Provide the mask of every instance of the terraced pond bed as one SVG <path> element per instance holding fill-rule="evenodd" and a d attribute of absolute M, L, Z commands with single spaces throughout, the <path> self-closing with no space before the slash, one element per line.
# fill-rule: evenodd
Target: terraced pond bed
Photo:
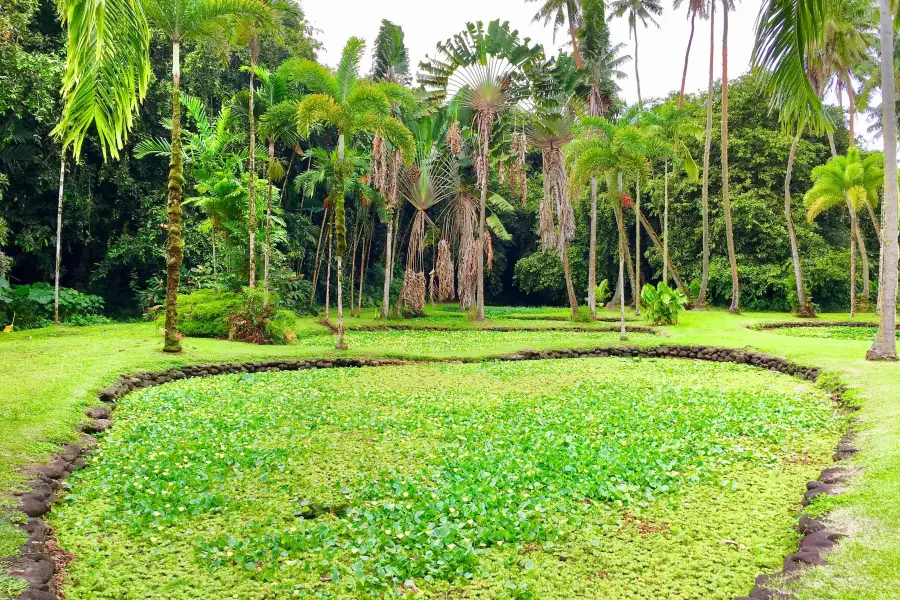
<path fill-rule="evenodd" d="M 748 593 L 757 574 L 774 571 L 797 544 L 793 525 L 806 483 L 825 466 L 847 423 L 826 395 L 811 383 L 742 365 L 659 359 L 596 358 L 464 364 L 427 364 L 230 375 L 181 381 L 131 393 L 120 402 L 115 425 L 85 469 L 67 481 L 72 490 L 55 507 L 51 521 L 62 547 L 75 554 L 64 589 L 67 599 L 317 598 L 340 599 L 401 597 L 578 599 L 597 598 L 729 598 Z"/>

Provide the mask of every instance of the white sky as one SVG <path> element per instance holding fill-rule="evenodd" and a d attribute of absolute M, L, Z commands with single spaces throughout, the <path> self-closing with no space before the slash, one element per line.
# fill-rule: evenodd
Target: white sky
<path fill-rule="evenodd" d="M 373 44 L 383 17 L 402 26 L 410 53 L 412 70 L 417 71 L 418 63 L 428 54 L 434 55 L 436 44 L 463 30 L 466 22 L 480 20 L 487 22 L 496 18 L 508 20 L 522 35 L 543 44 L 548 54 L 554 54 L 569 38 L 567 31 L 559 30 L 554 44 L 552 27 L 531 22 L 539 4 L 522 0 L 453 0 L 437 2 L 429 0 L 301 0 L 301 5 L 324 47 L 319 54 L 319 61 L 334 67 L 347 38 L 356 35 Z M 669 1 L 664 0 L 665 13 L 656 19 L 661 27 L 639 30 L 639 62 L 643 99 L 663 96 L 680 87 L 685 50 L 690 30 L 684 3 L 675 13 Z M 753 45 L 754 27 L 761 0 L 738 0 L 736 10 L 729 14 L 729 80 L 749 70 Z M 687 93 L 706 90 L 710 42 L 709 21 L 697 21 L 686 86 Z M 625 19 L 609 19 L 613 43 L 625 42 L 625 53 L 634 57 L 634 48 Z M 629 62 L 624 69 L 630 78 L 619 83 L 625 100 L 632 104 L 637 100 L 633 63 Z M 716 10 L 716 37 L 715 78 L 721 77 L 721 58 L 722 10 Z M 858 135 L 865 133 L 866 122 L 858 117 L 856 130 Z M 366 60 L 366 71 L 372 66 L 369 54 Z"/>

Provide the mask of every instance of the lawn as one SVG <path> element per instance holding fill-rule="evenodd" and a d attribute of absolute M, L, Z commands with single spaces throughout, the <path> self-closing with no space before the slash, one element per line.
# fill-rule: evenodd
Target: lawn
<path fill-rule="evenodd" d="M 258 599 L 284 597 L 375 598 L 404 596 L 413 583 L 429 597 L 561 599 L 607 597 L 731 598 L 745 591 L 759 571 L 774 570 L 796 541 L 789 531 L 802 485 L 826 465 L 845 422 L 825 393 L 790 378 L 735 365 L 655 360 L 595 359 L 508 363 L 442 364 L 230 376 L 181 382 L 129 395 L 117 413 L 118 423 L 87 470 L 72 478 L 72 490 L 51 521 L 63 546 L 79 556 L 70 569 L 69 599 L 144 598 L 151 592 L 172 599 L 227 596 Z"/>
<path fill-rule="evenodd" d="M 718 581 L 718 576 L 734 570 L 745 583 L 736 593 L 747 593 L 754 574 L 764 571 L 793 549 L 789 524 L 798 515 L 786 509 L 795 506 L 803 491 L 802 479 L 816 474 L 760 467 L 760 463 L 744 461 L 717 467 L 720 480 L 758 482 L 731 491 L 716 485 L 715 478 L 692 483 L 646 505 L 616 506 L 614 500 L 591 504 L 593 532 L 598 532 L 590 540 L 572 525 L 558 526 L 559 532 L 534 544 L 524 543 L 522 555 L 495 544 L 478 558 L 481 580 L 465 585 L 468 594 L 488 594 L 499 589 L 514 597 L 522 582 L 540 599 L 540 573 L 562 572 L 554 588 L 587 578 L 593 589 L 606 590 L 615 585 L 629 585 L 629 577 L 663 568 L 657 561 L 673 554 L 682 544 L 711 559 L 697 567 L 711 585 L 736 585 L 733 581 Z M 785 314 L 745 314 L 737 316 L 717 311 L 685 313 L 679 326 L 659 328 L 659 335 L 630 334 L 630 344 L 680 343 L 753 348 L 819 367 L 849 387 L 848 398 L 862 407 L 853 417 L 858 419 L 856 444 L 863 450 L 851 463 L 866 467 L 843 496 L 826 503 L 837 529 L 853 534 L 829 556 L 830 567 L 810 569 L 798 582 L 798 593 L 802 599 L 882 599 L 894 597 L 900 576 L 900 509 L 896 502 L 900 488 L 900 366 L 862 361 L 868 340 L 793 337 L 778 330 L 755 331 L 748 326 L 791 319 Z M 209 339 L 187 339 L 183 355 L 162 355 L 160 333 L 154 325 L 139 323 L 63 329 L 60 334 L 48 329 L 0 335 L 0 483 L 6 503 L 11 504 L 9 493 L 28 478 L 19 469 L 49 456 L 59 443 L 75 439 L 83 408 L 97 401 L 95 394 L 120 374 L 192 363 L 335 355 L 327 329 L 311 318 L 298 321 L 299 344 L 292 346 L 256 346 Z M 350 355 L 416 358 L 475 359 L 527 348 L 606 346 L 619 343 L 614 332 L 502 332 L 466 331 L 475 328 L 460 312 L 444 307 L 434 315 L 460 332 L 350 331 Z M 206 573 L 222 514 L 201 516 L 208 528 L 157 548 L 145 547 L 170 574 L 167 582 L 174 584 L 173 565 Z M 762 529 L 764 523 L 780 525 L 763 538 L 768 546 L 753 555 L 753 568 L 746 562 L 728 569 L 720 568 L 718 547 L 692 546 L 698 539 L 737 540 L 731 537 Z M 105 572 L 110 581 L 126 581 L 129 572 L 124 563 L 139 560 L 105 544 L 105 554 L 94 553 L 90 563 L 77 561 L 70 569 L 81 576 L 73 591 L 92 581 L 85 571 Z M 565 310 L 538 311 L 518 309 L 489 310 L 490 327 L 529 320 L 531 326 L 554 328 L 564 324 Z M 150 406 L 169 393 L 164 386 L 127 399 L 111 436 L 124 444 L 128 426 L 141 422 L 140 398 Z M 87 497 L 103 466 L 87 469 L 75 497 L 83 498 L 85 514 L 115 514 L 116 506 L 101 506 Z M 83 510 L 78 503 L 54 508 L 66 544 L 77 547 L 75 510 Z M 562 400 L 562 386 L 578 386 L 563 374 L 541 380 L 542 392 Z M 21 542 L 13 528 L 0 519 L 0 554 L 7 554 Z M 222 585 L 235 585 L 235 566 L 224 564 L 206 576 Z M 348 324 L 367 327 L 396 324 L 413 325 L 420 320 L 378 322 L 368 310 L 362 319 L 347 318 Z M 124 549 L 149 540 L 146 534 L 130 525 L 120 532 Z M 295 376 L 338 377 L 337 371 L 272 375 L 272 384 L 293 385 Z M 726 520 L 737 499 L 761 509 Z M 657 383 L 675 388 L 686 383 L 675 377 L 661 373 Z M 403 452 L 410 468 L 416 466 L 414 451 L 399 443 L 392 451 Z M 710 381 L 737 386 L 734 373 L 727 375 L 709 374 Z M 613 567 L 579 575 L 569 563 L 587 568 L 602 563 Z M 416 579 L 423 590 L 452 585 L 439 577 L 432 583 Z M 669 533 L 646 531 L 643 522 L 669 524 Z M 753 500 L 760 487 L 773 485 L 771 500 Z M 627 577 L 623 575 L 626 563 L 615 563 L 620 554 L 639 567 Z M 378 383 L 386 389 L 399 384 L 388 372 L 371 370 L 385 373 Z M 472 385 L 495 386 L 486 375 L 471 375 Z M 804 441 L 811 444 L 820 433 L 835 442 L 829 424 Z M 266 534 L 265 523 L 258 519 L 256 532 L 246 530 L 247 539 Z M 259 586 L 264 577 L 250 570 L 245 585 Z M 210 544 L 204 555 L 193 542 L 202 533 Z M 153 581 L 154 572 L 134 570 L 136 580 Z M 614 369 L 596 369 L 610 380 L 623 375 Z M 675 536 L 681 523 L 697 536 Z M 103 443 L 103 457 L 111 456 L 117 446 Z M 844 321 L 848 315 L 823 315 L 821 320 Z M 505 380 L 501 392 L 524 389 Z M 424 427 L 415 439 L 434 442 Z M 303 583 L 315 585 L 313 564 Z M 783 377 L 775 378 L 789 382 L 788 397 L 799 383 Z M 197 394 L 206 382 L 180 382 L 177 386 L 199 386 Z M 566 561 L 559 561 L 560 547 L 570 552 Z M 234 497 L 229 502 L 248 502 L 254 499 Z M 365 465 L 355 464 L 353 472 L 363 473 Z M 636 579 L 652 585 L 652 575 Z M 273 434 L 273 443 L 280 437 L 271 429 L 259 432 Z M 259 503 L 274 501 L 270 496 L 260 496 Z M 722 549 L 741 549 L 725 541 Z M 535 321 L 542 313 L 554 320 Z M 665 570 L 668 582 L 679 578 Z M 637 361 L 649 371 L 651 361 Z M 554 509 L 546 515 L 572 513 Z M 588 359 L 564 364 L 595 363 Z M 371 468 L 381 468 L 387 463 L 381 460 Z M 351 403 L 363 401 L 354 397 L 342 401 Z M 408 419 L 421 414 L 410 409 Z M 604 559 L 592 555 L 613 552 Z M 580 508 L 574 515 L 587 519 Z M 166 525 L 158 540 L 171 530 Z M 167 548 L 184 551 L 174 556 Z M 449 343 L 448 335 L 462 336 Z M 363 498 L 364 488 L 353 488 Z M 5 584 L 0 576 L 0 598 Z M 870 314 L 856 320 L 874 320 Z M 352 443 L 347 456 L 354 458 Z M 448 399 L 457 392 L 448 388 Z M 309 485 L 299 480 L 290 485 Z M 539 363 L 521 363 L 535 368 Z"/>

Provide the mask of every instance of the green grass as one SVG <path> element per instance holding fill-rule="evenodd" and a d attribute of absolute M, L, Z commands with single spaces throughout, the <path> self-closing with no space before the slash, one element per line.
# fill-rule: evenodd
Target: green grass
<path fill-rule="evenodd" d="M 778 328 L 771 330 L 781 335 L 785 335 L 795 337 L 801 337 L 846 340 L 858 340 L 872 342 L 875 338 L 877 331 L 877 327 L 828 326 L 830 327 L 796 327 Z"/>
<path fill-rule="evenodd" d="M 660 328 L 661 336 L 631 337 L 639 344 L 680 343 L 755 349 L 826 369 L 849 387 L 849 401 L 859 404 L 857 445 L 863 450 L 851 463 L 865 468 L 836 503 L 834 528 L 852 533 L 829 557 L 829 567 L 811 569 L 797 582 L 800 597 L 805 600 L 881 600 L 895 597 L 900 577 L 900 507 L 897 502 L 900 492 L 900 365 L 863 361 L 869 341 L 803 338 L 747 329 L 751 325 L 792 319 L 788 314 L 745 314 L 737 316 L 718 311 L 684 313 L 679 326 Z M 287 347 L 261 347 L 209 339 L 187 338 L 183 355 L 171 356 L 160 353 L 161 339 L 156 326 L 141 323 L 65 329 L 58 336 L 52 328 L 0 335 L 0 371 L 4 377 L 0 390 L 0 503 L 11 503 L 9 494 L 28 479 L 19 469 L 52 455 L 59 443 L 75 439 L 75 426 L 82 418 L 82 408 L 96 402 L 96 393 L 120 374 L 189 363 L 224 362 L 282 357 L 332 356 L 338 354 L 318 342 L 325 329 L 312 318 L 297 320 L 298 345 Z M 441 358 L 472 358 L 504 353 L 499 335 L 496 343 L 451 348 Z M 377 356 L 395 352 L 393 341 L 402 338 L 405 332 L 393 332 L 397 337 L 385 337 L 386 348 L 352 348 L 348 356 Z M 10 528 L 0 526 L 0 547 L 19 545 Z M 728 523 L 717 523 L 714 496 L 708 498 L 710 526 L 727 528 Z M 348 324 L 380 323 L 368 309 L 363 319 L 347 318 Z M 466 314 L 456 311 L 462 329 L 478 327 L 466 321 Z M 828 314 L 819 318 L 830 321 L 847 320 L 847 314 Z M 567 315 L 566 308 L 543 311 L 549 316 Z M 505 309 L 506 314 L 523 315 L 523 308 Z M 874 322 L 874 315 L 863 315 L 856 320 Z M 453 313 L 449 307 L 440 307 L 435 313 Z M 506 317 L 494 315 L 492 323 L 502 323 Z M 794 501 L 802 490 L 793 491 L 790 500 Z M 718 571 L 713 563 L 708 564 L 711 573 Z M 541 350 L 542 340 L 532 346 Z"/>
<path fill-rule="evenodd" d="M 63 546 L 77 553 L 68 599 L 141 598 L 152 592 L 170 598 L 221 597 L 229 590 L 244 598 L 307 597 L 362 598 L 400 597 L 398 586 L 411 579 L 430 597 L 441 597 L 453 588 L 463 598 L 532 597 L 562 600 L 625 592 L 634 597 L 729 598 L 744 592 L 761 567 L 774 568 L 789 549 L 793 536 L 785 535 L 803 483 L 826 463 L 845 423 L 825 394 L 788 377 L 734 365 L 656 360 L 594 359 L 535 362 L 424 365 L 231 376 L 182 382 L 129 395 L 117 412 L 118 424 L 88 469 L 72 478 L 72 490 L 51 521 Z M 651 563 L 653 574 L 622 584 L 644 557 L 641 531 L 664 555 Z M 742 520 L 748 510 L 761 515 L 752 524 L 712 531 L 705 521 L 710 500 L 719 506 L 718 524 Z M 306 504 L 340 513 L 307 520 L 301 516 Z M 713 555 L 720 568 L 697 579 L 693 574 Z M 614 575 L 594 583 L 586 574 L 603 572 Z M 784 476 L 768 479 L 766 473 L 777 468 Z M 553 569 L 563 555 L 571 564 Z"/>

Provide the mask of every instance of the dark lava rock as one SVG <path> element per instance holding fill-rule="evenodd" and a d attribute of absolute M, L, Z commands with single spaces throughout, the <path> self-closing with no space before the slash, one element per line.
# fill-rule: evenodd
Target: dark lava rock
<path fill-rule="evenodd" d="M 834 484 L 846 482 L 851 477 L 852 473 L 841 467 L 833 467 L 823 470 L 819 478 L 819 480 L 827 484 Z"/>
<path fill-rule="evenodd" d="M 802 515 L 796 528 L 796 530 L 802 534 L 809 534 L 822 531 L 826 528 L 823 523 L 810 517 L 807 515 Z"/>
<path fill-rule="evenodd" d="M 33 494 L 29 494 L 22 497 L 20 504 L 19 509 L 29 517 L 41 517 L 49 511 L 49 505 L 45 499 Z"/>
<path fill-rule="evenodd" d="M 64 446 L 63 450 L 60 455 L 61 457 L 70 462 L 80 456 L 82 451 L 80 447 L 76 444 L 68 444 Z"/>
<path fill-rule="evenodd" d="M 800 540 L 800 551 L 805 552 L 826 551 L 832 549 L 843 536 L 840 534 L 824 531 L 824 530 L 806 535 Z"/>
<path fill-rule="evenodd" d="M 67 463 L 64 459 L 56 459 L 48 463 L 37 468 L 36 472 L 41 475 L 50 479 L 59 479 L 63 477 Z"/>
<path fill-rule="evenodd" d="M 804 495 L 804 499 L 802 503 L 805 506 L 812 502 L 817 497 L 823 494 L 831 496 L 839 495 L 840 491 L 839 485 L 833 484 L 828 484 L 816 481 L 807 483 L 807 491 Z"/>
<path fill-rule="evenodd" d="M 18 596 L 18 600 L 58 600 L 56 595 L 48 591 L 37 589 L 27 589 Z"/>
<path fill-rule="evenodd" d="M 91 419 L 109 419 L 110 413 L 108 407 L 102 406 L 86 409 L 85 414 Z"/>
<path fill-rule="evenodd" d="M 28 561 L 25 566 L 24 570 L 19 575 L 31 584 L 39 585 L 48 583 L 52 578 L 55 572 L 55 563 L 50 559 L 45 557 L 37 561 Z"/>
<path fill-rule="evenodd" d="M 87 466 L 87 463 L 83 458 L 79 457 L 74 460 L 71 464 L 73 468 L 73 470 L 84 468 Z"/>
<path fill-rule="evenodd" d="M 90 421 L 83 426 L 83 430 L 88 433 L 98 433 L 103 432 L 109 429 L 113 424 L 111 420 L 107 419 L 97 419 Z"/>
<path fill-rule="evenodd" d="M 828 564 L 821 556 L 819 552 L 811 551 L 801 551 L 788 556 L 784 560 L 784 571 L 789 572 L 797 570 L 807 565 L 818 566 Z"/>
<path fill-rule="evenodd" d="M 115 402 L 119 392 L 119 387 L 110 387 L 101 391 L 99 395 L 99 399 L 104 402 L 112 403 Z"/>

